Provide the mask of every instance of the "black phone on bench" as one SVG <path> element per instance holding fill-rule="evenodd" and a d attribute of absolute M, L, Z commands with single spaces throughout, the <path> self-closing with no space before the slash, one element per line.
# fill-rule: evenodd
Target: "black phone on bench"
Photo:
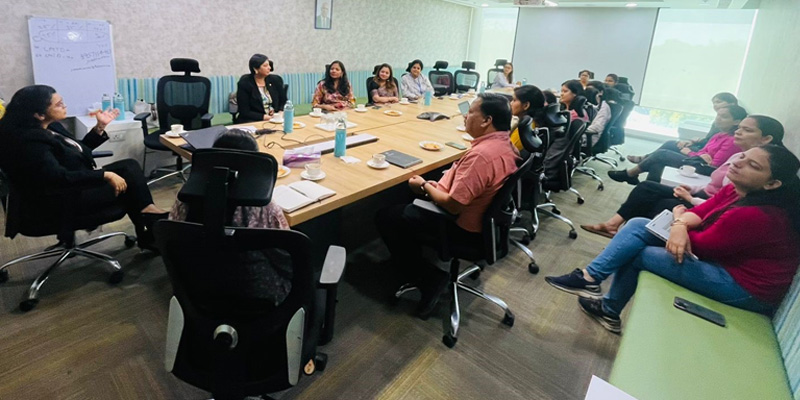
<path fill-rule="evenodd" d="M 720 326 L 725 328 L 726 324 L 725 317 L 719 313 L 677 296 L 674 299 L 674 306 L 679 309 Z"/>

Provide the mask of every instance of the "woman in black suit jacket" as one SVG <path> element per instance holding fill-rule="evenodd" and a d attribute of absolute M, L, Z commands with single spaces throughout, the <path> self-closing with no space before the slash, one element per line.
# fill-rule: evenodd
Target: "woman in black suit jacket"
<path fill-rule="evenodd" d="M 8 105 L 4 116 L 0 121 L 0 166 L 25 200 L 25 208 L 58 221 L 65 196 L 78 195 L 74 218 L 92 214 L 105 207 L 116 205 L 123 205 L 136 228 L 139 247 L 152 249 L 152 233 L 144 228 L 158 219 L 166 217 L 166 212 L 155 206 L 142 171 L 137 162 L 130 159 L 118 161 L 98 170 L 92 156 L 92 150 L 109 139 L 104 127 L 119 114 L 119 110 L 106 110 L 96 114 L 97 124 L 80 142 L 59 123 L 67 116 L 66 107 L 61 96 L 51 87 L 43 85 L 32 85 L 24 88 L 15 93 Z"/>
<path fill-rule="evenodd" d="M 237 101 L 239 113 L 237 123 L 260 121 L 267 121 L 271 119 L 275 111 L 281 112 L 287 100 L 284 91 L 284 83 L 280 76 L 270 74 L 271 68 L 268 58 L 262 54 L 254 54 L 249 61 L 250 74 L 243 75 L 240 79 L 237 86 Z"/>

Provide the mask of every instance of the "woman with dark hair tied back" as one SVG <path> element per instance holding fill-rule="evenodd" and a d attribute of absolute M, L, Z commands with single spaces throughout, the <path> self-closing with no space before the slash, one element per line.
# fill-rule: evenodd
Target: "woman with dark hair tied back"
<path fill-rule="evenodd" d="M 608 330 L 617 333 L 621 332 L 620 314 L 636 289 L 639 271 L 646 270 L 702 295 L 732 306 L 769 315 L 777 308 L 791 284 L 800 260 L 800 182 L 798 175 L 800 160 L 786 148 L 774 145 L 767 145 L 747 150 L 731 164 L 727 176 L 731 182 L 706 202 L 689 210 L 682 206 L 675 206 L 667 244 L 646 229 L 649 219 L 635 218 L 628 222 L 601 253 L 584 269 L 579 268 L 566 275 L 546 278 L 547 282 L 560 290 L 580 296 L 579 305 L 590 316 Z M 615 278 L 607 294 L 602 295 L 600 283 L 613 273 Z"/>
<path fill-rule="evenodd" d="M 513 87 L 517 86 L 513 79 L 513 64 L 509 62 L 504 65 L 502 72 L 497 74 L 494 79 L 491 85 L 492 88 L 502 88 Z"/>
<path fill-rule="evenodd" d="M 317 85 L 312 101 L 312 107 L 318 107 L 330 111 L 342 110 L 347 108 L 351 108 L 355 103 L 355 99 L 352 87 L 348 79 L 345 67 L 340 61 L 336 60 L 330 64 L 326 70 L 325 78 Z"/>
<path fill-rule="evenodd" d="M 242 269 L 223 274 L 214 279 L 225 279 L 237 282 L 239 286 L 243 288 L 245 296 L 264 299 L 276 305 L 283 302 L 291 290 L 292 269 L 291 258 L 286 252 L 276 249 L 267 249 L 258 251 L 249 251 L 239 255 Z M 281 208 L 271 201 L 270 203 L 262 207 L 239 206 L 234 209 L 232 220 L 232 226 L 237 227 L 258 228 L 289 229 L 289 225 Z M 259 147 L 256 141 L 249 132 L 239 129 L 230 129 L 223 133 L 213 144 L 213 148 L 250 151 L 257 152 Z M 169 216 L 172 220 L 185 221 L 189 213 L 188 205 L 176 199 Z"/>
<path fill-rule="evenodd" d="M 578 76 L 580 85 L 584 90 L 588 85 L 589 81 L 594 78 L 594 74 L 592 71 L 586 70 L 581 70 Z"/>
<path fill-rule="evenodd" d="M 281 112 L 287 100 L 285 96 L 283 79 L 279 76 L 271 74 L 271 66 L 268 57 L 262 54 L 254 54 L 249 61 L 250 73 L 242 76 L 237 85 L 237 101 L 239 112 L 237 123 L 264 121 L 270 120 L 276 111 Z"/>
<path fill-rule="evenodd" d="M 514 89 L 510 105 L 512 115 L 517 118 L 512 122 L 510 138 L 511 142 L 518 150 L 522 150 L 523 146 L 520 138 L 518 125 L 521 119 L 528 114 L 532 119 L 532 128 L 547 126 L 544 113 L 545 99 L 543 92 L 537 87 L 533 85 L 525 85 Z"/>
<path fill-rule="evenodd" d="M 607 87 L 611 88 L 615 86 L 618 83 L 619 79 L 618 75 L 612 73 L 607 75 L 604 82 Z"/>
<path fill-rule="evenodd" d="M 424 97 L 426 91 L 434 92 L 432 85 L 428 78 L 422 74 L 423 64 L 421 60 L 417 59 L 410 62 L 406 71 L 408 73 L 403 75 L 401 79 L 401 87 L 403 95 L 411 100 L 415 100 Z"/>
<path fill-rule="evenodd" d="M 588 122 L 588 117 L 585 112 L 583 117 L 580 117 L 575 109 L 573 109 L 573 104 L 576 97 L 583 94 L 583 88 L 578 80 L 568 80 L 562 84 L 560 101 L 563 105 L 563 109 L 570 110 L 571 120 L 577 120 L 579 119 L 585 122 Z"/>
<path fill-rule="evenodd" d="M 617 103 L 619 100 L 619 92 L 615 89 L 611 88 L 607 88 L 602 91 L 602 97 L 601 93 L 597 93 L 597 98 L 593 99 L 590 94 L 593 89 L 596 93 L 597 90 L 590 87 L 586 89 L 584 94 L 587 98 L 589 102 L 597 106 L 599 101 L 599 110 L 589 126 L 586 130 L 587 133 L 593 133 L 591 137 L 592 141 L 591 146 L 593 146 L 600 140 L 600 136 L 604 131 L 608 122 L 609 122 L 611 115 L 610 103 Z"/>
<path fill-rule="evenodd" d="M 155 206 L 142 170 L 136 161 L 127 159 L 115 162 L 96 170 L 91 151 L 109 139 L 104 127 L 116 118 L 120 111 L 115 109 L 103 110 L 96 115 L 97 124 L 82 140 L 78 140 L 59 122 L 67 118 L 67 106 L 54 88 L 44 85 L 34 85 L 23 88 L 16 92 L 7 106 L 5 115 L 0 121 L 0 167 L 26 200 L 25 208 L 41 210 L 42 220 L 50 219 L 59 220 L 64 196 L 78 196 L 75 218 L 90 215 L 105 207 L 116 205 L 122 205 L 136 229 L 138 246 L 143 249 L 154 250 L 152 232 L 149 228 L 158 219 L 166 217 L 166 212 Z"/>
<path fill-rule="evenodd" d="M 391 66 L 385 63 L 378 66 L 370 83 L 367 89 L 368 95 L 371 101 L 376 104 L 395 103 L 399 102 L 399 89 L 395 83 Z"/>

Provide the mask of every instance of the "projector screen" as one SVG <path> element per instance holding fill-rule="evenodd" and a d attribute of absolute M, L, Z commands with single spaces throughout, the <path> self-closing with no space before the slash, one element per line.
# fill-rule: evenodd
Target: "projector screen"
<path fill-rule="evenodd" d="M 559 91 L 561 83 L 569 79 L 577 79 L 579 70 L 587 69 L 595 73 L 595 79 L 602 81 L 608 73 L 613 73 L 628 78 L 636 93 L 634 101 L 638 103 L 642 89 L 649 51 L 659 9 L 651 8 L 634 9 L 624 8 L 531 8 L 521 7 L 519 14 L 513 57 L 515 80 L 527 79 L 527 82 L 543 89 L 553 88 Z"/>

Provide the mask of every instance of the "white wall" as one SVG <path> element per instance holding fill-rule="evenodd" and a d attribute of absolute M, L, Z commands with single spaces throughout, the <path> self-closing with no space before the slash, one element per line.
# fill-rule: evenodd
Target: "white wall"
<path fill-rule="evenodd" d="M 466 57 L 471 8 L 438 0 L 333 0 L 332 30 L 314 30 L 314 0 L 237 0 L 227 1 L 195 0 L 147 1 L 143 0 L 71 1 L 27 0 L 4 7 L 0 17 L 0 24 L 3 28 L 2 49 L 3 61 L 0 65 L 0 90 L 8 99 L 19 88 L 33 83 L 26 15 L 109 20 L 113 25 L 114 46 L 118 77 L 159 77 L 169 73 L 169 59 L 175 57 L 198 58 L 203 75 L 236 75 L 246 73 L 248 59 L 254 53 L 264 53 L 276 61 L 277 73 L 322 71 L 325 64 L 335 59 L 341 59 L 349 70 L 371 70 L 376 63 L 388 62 L 403 69 L 410 60 L 420 57 L 427 66 L 440 59 L 459 63 Z"/>
<path fill-rule="evenodd" d="M 481 80 L 488 84 L 486 75 L 488 70 L 494 67 L 496 59 L 512 59 L 517 17 L 519 8 L 476 8 L 473 12 L 473 19 L 470 37 L 469 60 L 477 62 L 476 71 L 481 74 Z M 514 80 L 518 80 L 516 73 Z"/>
<path fill-rule="evenodd" d="M 749 53 L 746 61 L 738 94 L 741 101 L 747 104 L 749 112 L 768 115 L 776 118 L 782 122 L 786 130 L 786 144 L 796 155 L 800 155 L 800 113 L 798 113 L 798 95 L 800 91 L 800 81 L 797 77 L 800 61 L 800 9 L 797 1 L 791 0 L 762 1 L 754 29 Z"/>
<path fill-rule="evenodd" d="M 579 70 L 588 69 L 595 72 L 595 79 L 602 80 L 609 72 L 627 77 L 636 90 L 636 102 L 641 91 L 647 59 L 658 9 L 596 8 L 520 8 L 514 52 L 515 80 L 527 78 L 528 82 L 543 88 L 560 88 L 561 83 L 569 79 L 577 79 Z"/>

